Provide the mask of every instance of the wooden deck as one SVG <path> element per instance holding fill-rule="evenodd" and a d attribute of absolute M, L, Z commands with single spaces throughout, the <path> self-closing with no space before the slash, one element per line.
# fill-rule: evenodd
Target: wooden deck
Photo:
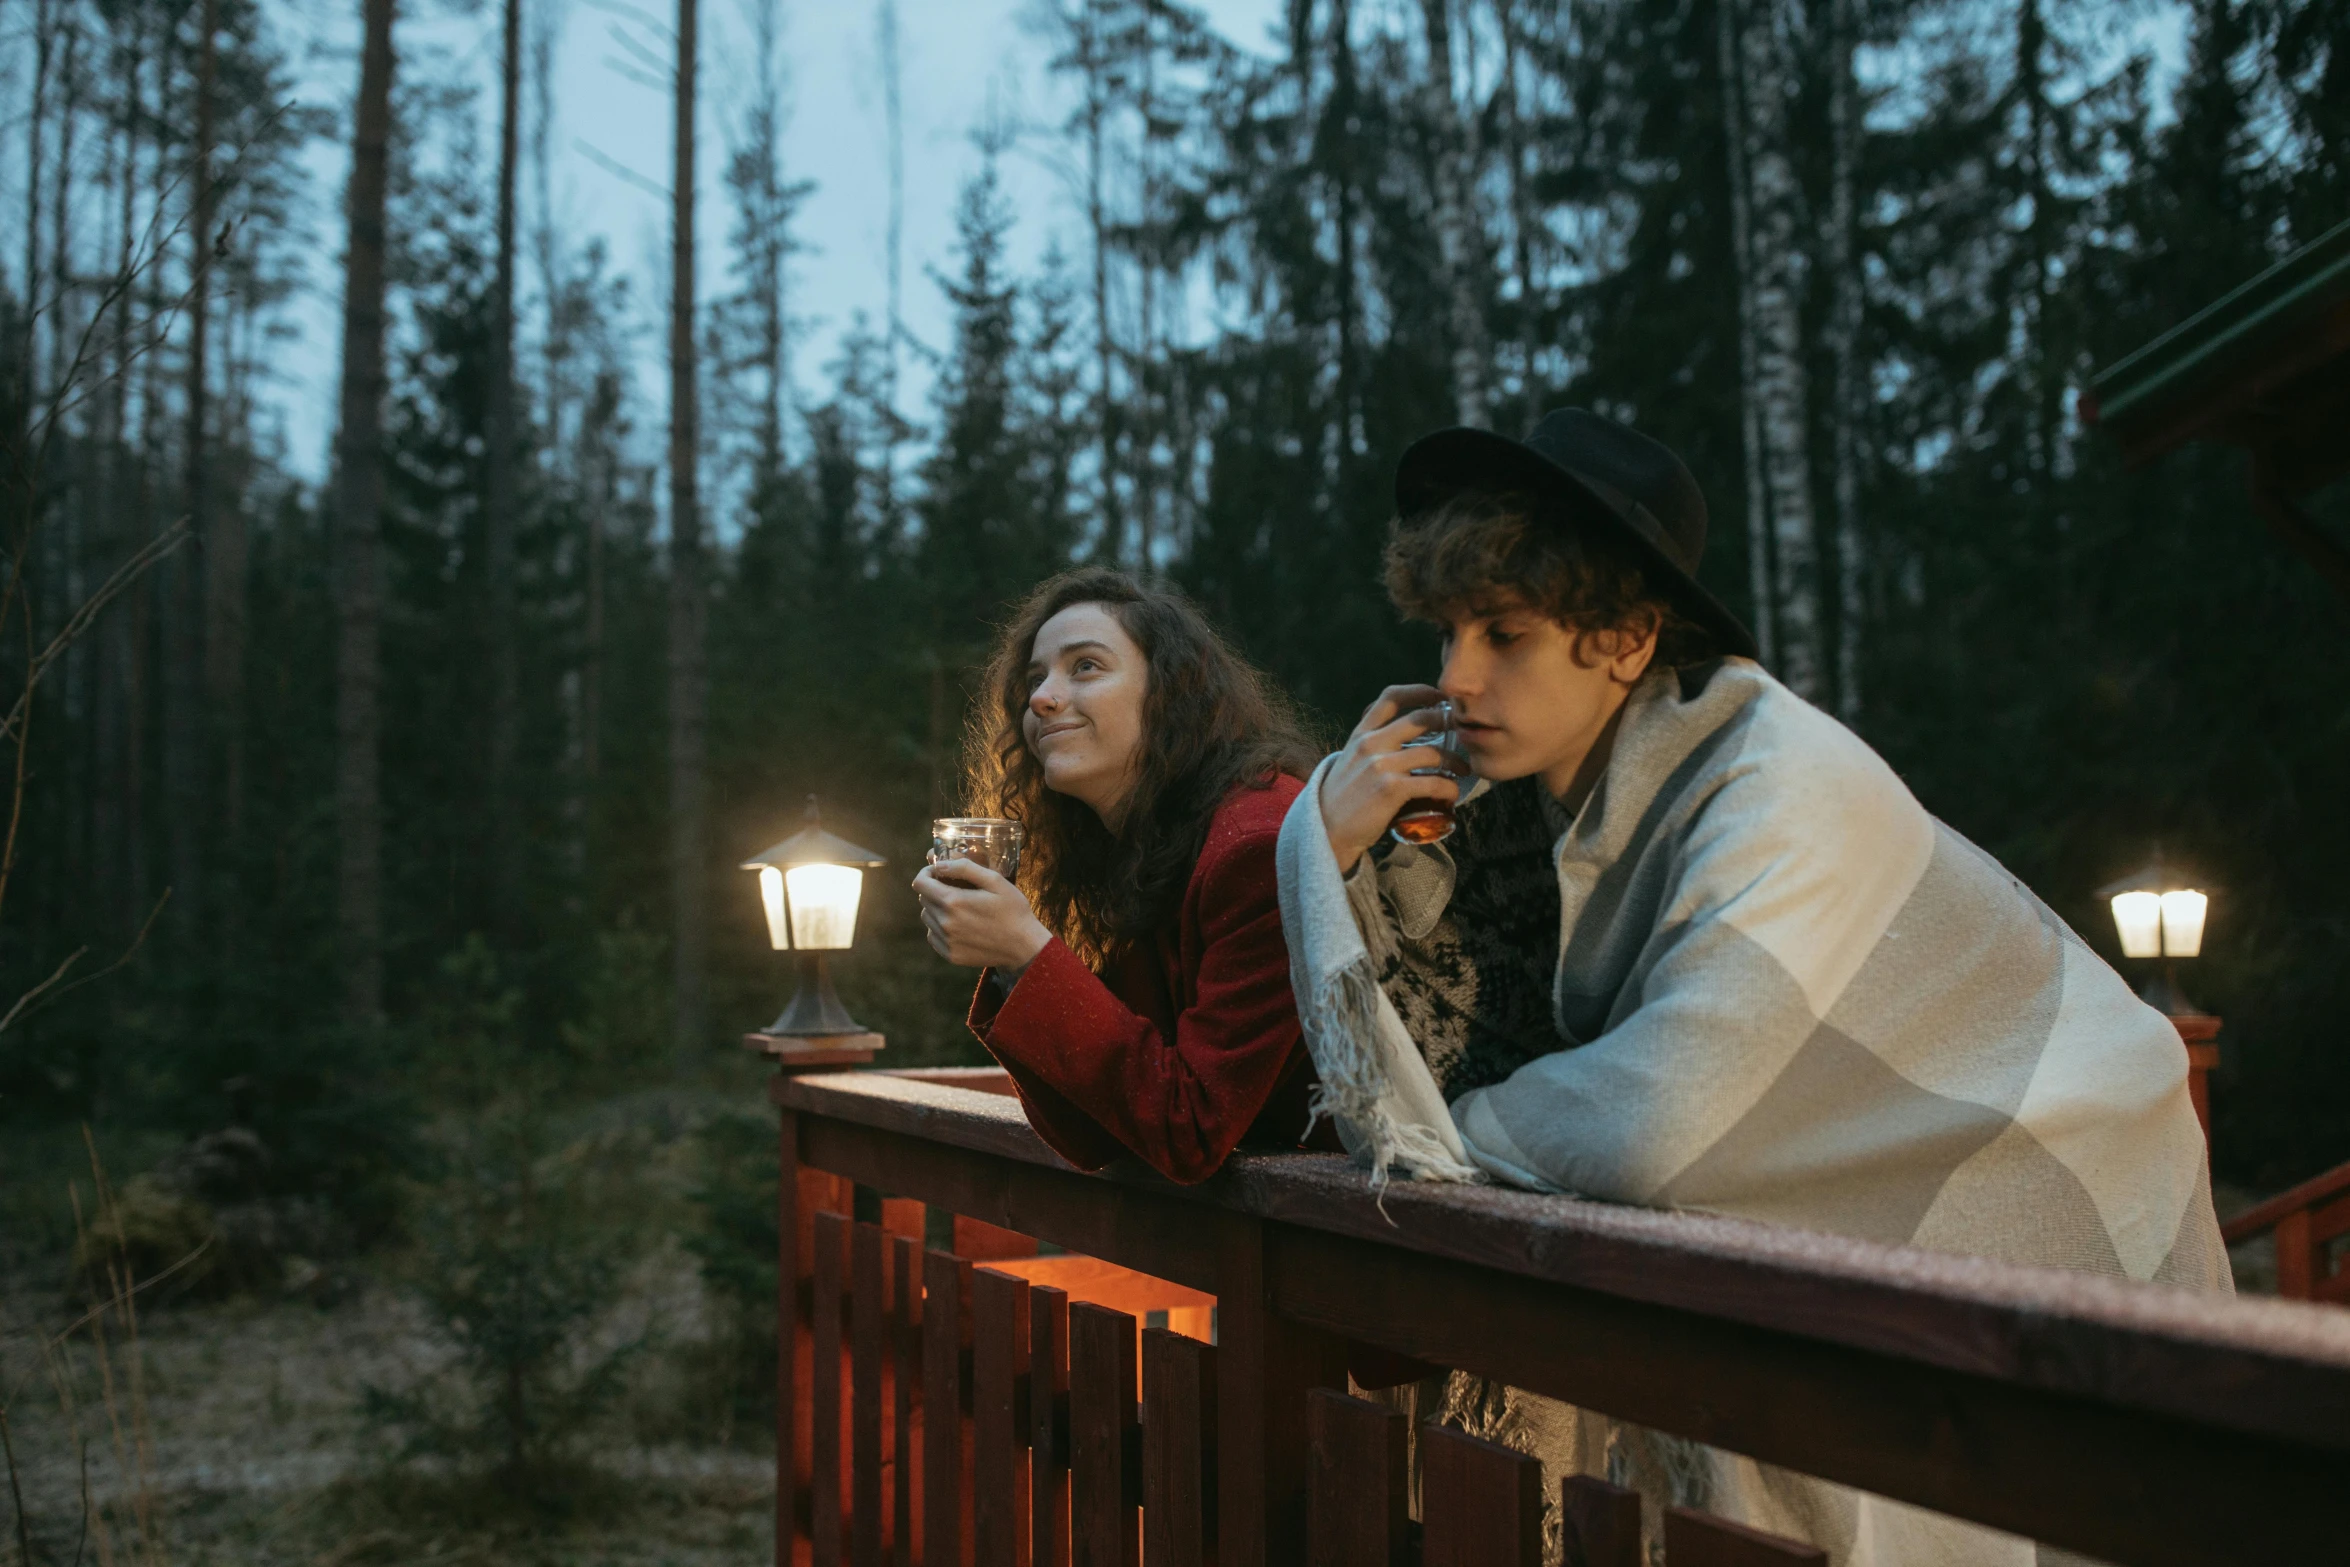
<path fill-rule="evenodd" d="M 1751 1224 L 1485 1188 L 1397 1185 L 1375 1200 L 1361 1173 L 1333 1155 L 1242 1157 L 1202 1187 L 1178 1188 L 1137 1167 L 1084 1175 L 1045 1148 L 992 1072 L 779 1074 L 783 1325 L 778 1562 L 1218 1563 L 1524 1561 L 1523 1520 L 1544 1501 L 1529 1460 L 1453 1434 L 1422 1439 L 1423 1518 L 1403 1518 L 1398 1417 L 1346 1394 L 1348 1360 L 1376 1350 L 1477 1373 L 1660 1429 L 2132 1567 L 2341 1560 L 2350 1487 L 2350 1312 L 2275 1300 L 2233 1300 Z M 1127 1285 L 1122 1307 L 967 1259 L 852 1217 L 851 1182 L 1062 1248 L 1173 1285 L 1167 1310 L 1214 1297 L 1214 1345 L 1182 1332 L 1135 1330 L 1152 1291 Z M 1818 1559 L 1712 1519 L 1678 1514 L 1664 1524 L 1669 1567 Z M 1586 1480 L 1562 1498 L 1594 1567 L 1642 1560 L 1622 1538 L 1625 1497 Z"/>

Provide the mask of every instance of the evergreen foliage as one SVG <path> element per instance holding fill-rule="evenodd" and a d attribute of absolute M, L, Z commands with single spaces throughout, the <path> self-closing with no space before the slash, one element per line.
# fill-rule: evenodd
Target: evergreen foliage
<path fill-rule="evenodd" d="M 2230 1020 L 2215 1147 L 2223 1176 L 2274 1185 L 2350 1157 L 2348 828 L 2329 804 L 2350 764 L 2343 606 L 2255 526 L 2235 459 L 2200 448 L 2126 474 L 2076 403 L 2087 377 L 2342 218 L 2350 149 L 2350 21 L 2328 0 L 2191 0 L 2184 72 L 2166 82 L 2081 0 L 1881 0 L 1861 6 L 1851 247 L 1860 282 L 1855 406 L 1833 396 L 1835 149 L 1829 0 L 1477 0 L 1448 7 L 1450 79 L 1432 82 L 1423 9 L 1300 0 L 1277 41 L 1226 40 L 1173 0 L 1067 0 L 1036 11 L 1074 112 L 1064 129 L 1090 181 L 1080 221 L 1035 276 L 1007 264 L 1013 213 L 995 171 L 1003 134 L 977 137 L 951 257 L 930 279 L 954 314 L 927 409 L 899 406 L 888 329 L 859 326 L 831 365 L 792 369 L 793 134 L 758 90 L 724 167 L 730 293 L 706 314 L 710 838 L 710 1071 L 785 988 L 737 859 L 784 831 L 813 790 L 844 834 L 888 852 L 839 984 L 900 1060 L 968 1059 L 961 976 L 929 959 L 900 888 L 952 783 L 969 680 L 996 617 L 1034 579 L 1071 560 L 1121 561 L 1180 581 L 1335 733 L 1387 681 L 1427 671 L 1434 649 L 1385 605 L 1376 570 L 1395 455 L 1477 391 L 1504 430 L 1564 402 L 1627 416 L 1685 453 L 1713 505 L 1709 586 L 1760 621 L 1806 597 L 1828 646 L 1814 695 L 1848 713 L 1934 810 L 1996 854 L 2109 957 L 2111 929 L 2089 891 L 2160 844 L 2218 892 L 2197 998 Z M 170 571 L 145 577 L 44 680 L 32 700 L 24 818 L 0 920 L 0 990 L 13 999 L 85 946 L 93 967 L 126 950 L 168 885 L 172 901 L 130 968 L 14 1021 L 0 1036 L 0 1118 L 117 1120 L 191 1133 L 270 1114 L 269 1143 L 387 1223 L 344 1127 L 417 1121 L 398 1042 L 430 1031 L 451 956 L 495 962 L 511 1048 L 607 1084 L 659 1075 L 670 979 L 663 403 L 638 387 L 647 284 L 552 236 L 522 300 L 513 630 L 519 656 L 514 845 L 491 841 L 488 667 L 495 642 L 483 496 L 495 243 L 488 108 L 432 62 L 403 61 L 392 211 L 382 725 L 386 1043 L 355 1050 L 339 1019 L 333 498 L 286 475 L 265 421 L 268 328 L 332 202 L 300 185 L 309 121 L 281 115 L 283 42 L 269 9 L 225 0 L 217 85 L 230 246 L 218 276 L 214 486 L 249 542 L 233 629 Z M 75 600 L 183 510 L 185 351 L 167 304 L 185 284 L 193 8 L 54 0 L 42 88 L 4 146 L 37 161 L 0 280 L 1 532 L 31 591 L 7 605 L 0 670 L 12 683 Z M 1742 270 L 1771 231 L 1742 232 L 1727 87 L 1783 93 L 1796 311 L 1809 398 L 1796 444 L 1821 517 L 1812 567 L 1753 509 Z M 231 725 L 178 723 L 190 656 L 234 631 L 249 670 Z M 1723 33 L 1761 20 L 1788 44 L 1771 81 L 1724 77 Z M 155 324 L 155 352 L 101 329 L 95 366 L 68 373 L 81 330 L 123 316 Z M 1849 440 L 1860 528 L 1836 533 L 1830 473 Z M 407 1169 L 413 1133 L 392 1128 L 366 1158 Z M 526 894 L 514 918 L 493 885 L 510 851 Z M 36 472 L 29 434 L 62 406 Z M 152 223 L 161 264 L 125 260 Z M 237 1077 L 277 1110 L 231 1105 Z"/>

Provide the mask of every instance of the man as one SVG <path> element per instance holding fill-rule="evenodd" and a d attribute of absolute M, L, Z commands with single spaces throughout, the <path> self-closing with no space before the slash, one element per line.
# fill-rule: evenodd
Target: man
<path fill-rule="evenodd" d="M 2226 1291 L 2231 1288 L 2177 1035 L 2012 875 L 1929 814 L 1867 745 L 1763 671 L 1748 632 L 1696 582 L 1706 511 L 1696 482 L 1673 452 L 1619 422 L 1563 409 L 1521 443 L 1475 429 L 1443 432 L 1414 444 L 1400 465 L 1386 581 L 1398 608 L 1444 633 L 1439 684 L 1390 688 L 1309 783 L 1284 825 L 1280 863 L 1294 979 L 1325 1106 L 1363 1162 L 1645 1205 L 1702 1210 L 1891 1242 Z M 2031 1564 L 2031 1544 L 1694 1448 L 1676 1459 L 1675 1497 L 1823 1545 L 1840 1567 L 1920 1561 Z M 1594 1468 L 1624 1439 L 1543 1401 L 1483 1393 L 1494 1429 L 1565 1467 Z M 1442 699 L 1475 774 L 1449 840 L 1424 847 L 1383 841 L 1407 799 L 1460 792 L 1420 744 Z"/>

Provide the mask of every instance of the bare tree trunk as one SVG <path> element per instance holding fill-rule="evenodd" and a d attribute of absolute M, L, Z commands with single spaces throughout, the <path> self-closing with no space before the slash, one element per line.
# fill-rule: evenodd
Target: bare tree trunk
<path fill-rule="evenodd" d="M 544 4 L 534 13 L 529 44 L 533 111 L 531 149 L 536 224 L 533 245 L 546 319 L 542 372 L 542 418 L 544 422 L 544 449 L 551 455 L 550 466 L 559 465 L 561 453 L 569 450 L 568 395 L 565 372 L 572 346 L 564 292 L 564 259 L 553 212 L 551 135 L 554 122 L 554 55 L 558 43 L 560 7 Z"/>
<path fill-rule="evenodd" d="M 34 460 L 32 425 L 36 403 L 36 362 L 41 278 L 39 249 L 41 180 L 47 89 L 55 31 L 52 18 L 52 0 L 36 0 L 34 22 L 33 75 L 27 132 L 23 253 L 23 316 L 19 371 L 19 428 L 14 433 L 16 479 L 28 499 L 38 492 L 38 480 L 31 467 Z M 29 516 L 24 519 L 28 527 L 37 520 Z"/>
<path fill-rule="evenodd" d="M 390 99 L 395 63 L 393 43 L 394 0 L 364 0 L 364 40 L 354 124 L 342 368 L 339 405 L 336 587 L 339 626 L 337 712 L 338 922 L 345 982 L 344 1009 L 348 1020 L 365 1026 L 379 1021 L 383 1010 L 380 753 L 380 521 L 384 492 L 381 422 L 384 392 L 385 274 Z"/>
<path fill-rule="evenodd" d="M 1157 351 L 1157 243 L 1153 226 L 1159 213 L 1153 119 L 1156 109 L 1156 60 L 1155 7 L 1146 4 L 1141 10 L 1139 91 L 1138 198 L 1139 343 L 1131 379 L 1139 416 L 1136 445 L 1136 508 L 1138 528 L 1137 569 L 1146 574 L 1153 570 L 1157 545 L 1158 508 L 1163 494 L 1155 473 L 1162 424 L 1157 398 L 1161 366 Z"/>
<path fill-rule="evenodd" d="M 162 570 L 162 766 L 166 816 L 166 845 L 172 884 L 171 913 L 183 955 L 192 959 L 205 932 L 215 931 L 206 879 L 206 834 L 210 826 L 207 700 L 210 684 L 206 647 L 210 495 L 208 405 L 210 326 L 208 304 L 210 242 L 208 181 L 191 169 L 188 282 L 190 340 L 184 413 L 180 500 L 198 548 L 177 552 Z M 205 56 L 214 41 L 209 35 L 198 40 L 194 106 L 200 131 L 210 90 Z"/>
<path fill-rule="evenodd" d="M 1485 426 L 1489 420 L 1485 383 L 1487 360 L 1484 329 L 1472 275 L 1471 257 L 1478 248 L 1478 235 L 1468 203 L 1474 184 L 1473 129 L 1456 106 L 1449 0 L 1421 0 L 1428 57 L 1425 112 L 1438 146 L 1435 186 L 1437 228 L 1449 310 L 1453 390 L 1456 416 L 1464 425 Z"/>
<path fill-rule="evenodd" d="M 670 477 L 670 806 L 673 915 L 673 1028 L 675 1049 L 683 1061 L 697 1058 L 706 1036 L 704 983 L 707 887 L 703 561 L 698 502 L 698 396 L 696 342 L 694 199 L 697 68 L 697 0 L 677 0 L 672 253 Z"/>
<path fill-rule="evenodd" d="M 605 547 L 609 513 L 614 491 L 616 462 L 604 412 L 607 387 L 599 387 L 595 404 L 583 421 L 583 436 L 592 431 L 595 441 L 595 472 L 589 478 L 591 500 L 587 509 L 585 639 L 581 675 L 581 770 L 591 789 L 600 775 L 601 703 L 605 624 Z"/>
<path fill-rule="evenodd" d="M 1780 0 L 1753 0 L 1738 30 L 1748 192 L 1748 295 L 1755 352 L 1749 382 L 1770 509 L 1775 623 L 1780 678 L 1807 700 L 1823 695 L 1816 527 L 1808 438 L 1807 379 L 1801 321 L 1800 190 L 1790 154 L 1788 116 L 1794 73 L 1785 30 L 1773 12 Z"/>
<path fill-rule="evenodd" d="M 2036 482 L 2033 525 L 2045 521 L 2049 531 L 2044 541 L 2035 538 L 2033 547 L 2044 548 L 2053 567 L 2050 585 L 2060 612 L 2069 616 L 2074 604 L 2067 516 L 2056 484 L 2065 438 L 2061 409 L 2063 375 L 2052 366 L 2048 315 L 2055 292 L 2056 198 L 2049 174 L 2052 132 L 2045 66 L 2047 31 L 2040 0 L 2020 0 L 2016 46 L 2016 90 L 2026 110 L 2026 144 L 2021 161 L 2030 211 L 2025 237 L 2029 262 L 2028 323 L 2022 333 L 2022 374 L 2031 402 L 2026 458 Z"/>
<path fill-rule="evenodd" d="M 75 142 L 79 122 L 81 76 L 79 62 L 81 27 L 78 12 L 70 5 L 59 14 L 62 50 L 57 77 L 59 146 L 51 197 L 53 207 L 50 237 L 52 255 L 50 274 L 54 292 L 50 308 L 50 383 L 53 396 L 62 389 L 70 370 L 76 333 L 73 325 L 74 299 L 80 285 L 71 266 L 71 225 L 74 214 Z"/>
<path fill-rule="evenodd" d="M 1832 0 L 1830 11 L 1830 111 L 1832 208 L 1828 234 L 1834 294 L 1830 327 L 1834 379 L 1833 446 L 1838 599 L 1836 710 L 1847 724 L 1858 724 L 1863 710 L 1862 657 L 1865 629 L 1865 553 L 1859 496 L 1862 409 L 1860 400 L 1859 353 L 1863 306 L 1861 277 L 1856 249 L 1855 180 L 1859 129 L 1855 113 L 1856 0 Z"/>
<path fill-rule="evenodd" d="M 897 526 L 896 460 L 901 428 L 898 415 L 899 367 L 904 335 L 902 281 L 904 193 L 904 151 L 900 41 L 896 0 L 882 0 L 876 23 L 883 83 L 888 181 L 886 268 L 888 322 L 884 361 L 884 428 L 880 480 L 882 527 L 893 535 Z"/>
<path fill-rule="evenodd" d="M 94 708 L 93 885 L 103 903 L 104 929 L 124 938 L 135 929 L 137 903 L 126 896 L 130 860 L 127 761 L 129 731 L 137 716 L 128 706 L 130 615 L 119 611 L 107 617 L 96 634 L 97 674 Z M 116 302 L 109 327 L 108 380 L 101 403 L 102 486 L 95 503 L 95 541 L 101 571 L 111 571 L 128 554 L 130 467 L 127 457 L 129 360 L 127 336 L 129 291 L 125 286 Z M 131 268 L 137 152 L 135 127 L 140 108 L 143 19 L 135 12 L 122 19 L 116 57 L 120 65 L 118 117 L 109 140 L 113 187 L 118 202 L 113 271 L 116 280 L 127 280 Z"/>
<path fill-rule="evenodd" d="M 490 379 L 485 406 L 484 498 L 491 678 L 488 790 L 493 927 L 507 940 L 517 939 L 520 847 L 516 775 L 520 714 L 516 613 L 517 429 L 515 356 L 516 210 L 521 106 L 522 0 L 504 0 L 500 127 Z"/>
<path fill-rule="evenodd" d="M 1339 162 L 1335 183 L 1338 272 L 1338 376 L 1341 466 L 1348 464 L 1361 452 L 1364 436 L 1358 348 L 1361 312 L 1356 230 L 1358 198 L 1352 118 L 1356 109 L 1357 85 L 1351 30 L 1351 0 L 1332 0 L 1329 29 L 1332 69 L 1332 95 L 1327 111 L 1339 128 L 1335 141 Z"/>
<path fill-rule="evenodd" d="M 1109 107 L 1108 63 L 1101 19 L 1101 0 L 1083 0 L 1078 20 L 1080 61 L 1084 77 L 1087 172 L 1087 213 L 1092 245 L 1096 372 L 1095 429 L 1099 450 L 1100 554 L 1112 565 L 1122 564 L 1125 554 L 1125 521 L 1119 488 L 1119 425 L 1114 374 L 1117 351 L 1109 303 L 1109 221 L 1106 193 L 1106 138 Z"/>
<path fill-rule="evenodd" d="M 1744 86 L 1737 45 L 1737 0 L 1716 0 L 1719 57 L 1738 320 L 1740 372 L 1740 414 L 1750 591 L 1754 632 L 1763 663 L 1776 664 L 1775 593 L 1756 377 L 1757 354 L 1754 321 L 1751 221 L 1745 138 Z"/>
<path fill-rule="evenodd" d="M 120 672 L 125 719 L 122 762 L 126 893 L 130 918 L 144 919 L 152 889 L 148 821 L 149 662 L 155 600 L 152 589 L 141 585 L 118 616 Z M 158 293 L 154 280 L 159 269 L 150 267 L 144 288 L 125 286 L 119 304 L 121 375 L 116 390 L 123 406 L 124 454 L 131 478 L 121 502 L 124 550 L 142 547 L 152 525 L 152 440 L 157 392 L 156 367 L 161 356 L 149 354 L 138 377 L 139 409 L 134 440 L 129 408 L 132 365 L 127 348 L 134 299 L 143 293 L 151 306 Z M 155 124 L 156 187 L 160 199 L 164 158 L 161 112 L 150 115 L 144 89 L 144 22 L 136 35 L 142 46 L 134 58 L 126 132 L 127 164 L 122 203 L 121 269 L 127 280 L 133 260 L 142 124 Z M 161 28 L 158 42 L 157 99 L 165 98 L 171 50 L 169 28 Z"/>
<path fill-rule="evenodd" d="M 82 329 L 79 296 L 88 289 L 74 267 L 73 220 L 78 211 L 75 148 L 87 75 L 81 60 L 82 24 L 78 11 L 69 8 L 61 77 L 59 177 L 55 185 L 52 275 L 57 279 L 51 386 L 62 390 L 74 372 L 75 345 Z M 46 531 L 47 578 L 63 590 L 47 596 L 55 625 L 84 594 L 84 533 L 88 507 L 78 495 L 93 479 L 88 415 L 83 415 L 80 438 L 65 449 L 62 478 L 72 498 Z M 54 906 L 88 884 L 87 779 L 75 772 L 83 751 L 76 745 L 59 753 L 56 763 L 65 786 L 65 805 L 59 825 L 63 852 L 51 860 L 49 902 Z M 55 694 L 69 722 L 85 710 L 88 648 L 78 643 L 68 649 L 56 676 Z M 78 725 L 67 734 L 78 740 Z"/>
<path fill-rule="evenodd" d="M 760 479 L 768 482 L 781 472 L 787 460 L 785 410 L 788 381 L 789 325 L 785 289 L 790 244 L 785 226 L 786 200 L 781 177 L 779 141 L 783 111 L 780 71 L 780 24 L 778 0 L 751 0 L 754 58 L 749 134 L 758 183 L 749 205 L 760 217 L 760 229 L 745 238 L 752 269 L 762 382 L 758 438 Z"/>
<path fill-rule="evenodd" d="M 1522 43 L 1516 0 L 1500 0 L 1497 10 L 1502 35 L 1505 85 L 1501 97 L 1508 163 L 1513 265 L 1518 294 L 1515 316 L 1520 348 L 1522 423 L 1530 430 L 1543 413 L 1537 365 L 1536 325 L 1537 313 L 1533 255 L 1534 219 L 1525 164 L 1528 150 L 1523 118 L 1521 61 Z"/>
<path fill-rule="evenodd" d="M 210 824 L 205 628 L 210 478 L 208 467 L 210 329 L 207 294 L 210 234 L 192 232 L 187 274 L 190 336 L 178 499 L 188 518 L 198 549 L 178 551 L 158 572 L 158 634 L 162 707 L 158 738 L 166 858 L 170 876 L 172 924 L 183 959 L 193 959 L 205 932 L 213 930 L 206 877 L 206 834 Z M 156 212 L 160 217 L 173 197 L 174 167 L 166 127 L 174 123 L 175 49 L 168 49 L 162 64 L 157 139 Z M 202 52 L 210 40 L 199 38 L 194 107 L 200 123 L 208 91 Z M 199 231 L 210 213 L 196 208 L 192 190 L 189 227 Z M 150 405 L 150 422 L 162 428 L 154 409 L 163 401 L 159 386 Z"/>
<path fill-rule="evenodd" d="M 241 505 L 216 506 L 211 434 L 210 349 L 217 194 L 212 168 L 215 135 L 218 13 L 217 0 L 203 0 L 197 80 L 197 140 L 190 211 L 194 242 L 191 282 L 187 476 L 188 504 L 195 535 L 204 553 L 203 669 L 212 766 L 198 773 L 199 787 L 218 786 L 217 830 L 212 854 L 220 895 L 212 924 L 223 960 L 232 960 L 238 949 L 240 903 L 235 883 L 242 824 L 243 785 L 242 728 L 247 541 Z"/>

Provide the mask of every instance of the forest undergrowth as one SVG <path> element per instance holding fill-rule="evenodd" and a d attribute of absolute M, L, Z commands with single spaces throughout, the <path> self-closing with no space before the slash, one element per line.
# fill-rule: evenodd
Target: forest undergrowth
<path fill-rule="evenodd" d="M 696 1251 L 716 1252 L 703 1208 L 713 1183 L 758 1172 L 712 1165 L 747 1097 L 700 1089 L 611 1095 L 548 1117 L 538 1195 L 595 1201 L 594 1227 L 450 1221 L 448 1180 L 415 1184 L 407 1238 L 325 1269 L 297 1259 L 274 1287 L 207 1288 L 199 1250 L 163 1273 L 132 1282 L 120 1269 L 138 1219 L 88 1165 L 43 1183 L 59 1204 L 84 1208 L 84 1244 L 45 1256 L 10 1255 L 0 1290 L 0 1358 L 15 1494 L 7 1553 L 34 1563 L 347 1563 L 441 1561 L 688 1562 L 755 1559 L 771 1539 L 768 1323 L 739 1292 L 706 1283 Z M 532 1300 L 499 1289 L 527 1270 L 542 1286 Z M 603 1182 L 577 1173 L 600 1167 L 627 1176 Z M 471 1128 L 434 1134 L 457 1144 Z"/>

